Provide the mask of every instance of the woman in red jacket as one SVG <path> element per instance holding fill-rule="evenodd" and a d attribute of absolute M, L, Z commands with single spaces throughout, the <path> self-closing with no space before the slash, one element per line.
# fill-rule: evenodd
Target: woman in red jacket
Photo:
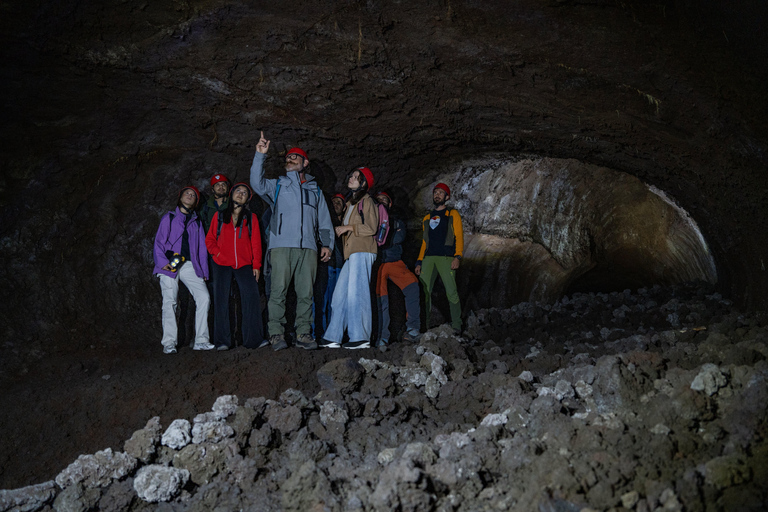
<path fill-rule="evenodd" d="M 261 316 L 261 303 L 258 287 L 262 258 L 261 236 L 257 216 L 251 213 L 247 205 L 254 194 L 248 184 L 240 182 L 234 185 L 230 192 L 230 202 L 226 210 L 214 214 L 205 240 L 208 251 L 212 256 L 213 262 L 211 271 L 213 283 L 214 313 L 214 326 L 213 341 L 218 350 L 228 350 L 232 345 L 229 315 L 229 295 L 232 276 L 237 280 L 242 303 L 243 345 L 247 348 L 259 348 L 268 344 L 264 337 Z"/>

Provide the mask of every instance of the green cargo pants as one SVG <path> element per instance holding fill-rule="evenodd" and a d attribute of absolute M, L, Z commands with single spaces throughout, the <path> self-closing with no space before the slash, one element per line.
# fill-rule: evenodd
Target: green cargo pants
<path fill-rule="evenodd" d="M 269 320 L 268 327 L 269 335 L 284 334 L 285 313 L 287 292 L 292 279 L 297 299 L 295 326 L 297 335 L 310 334 L 310 328 L 312 321 L 313 288 L 317 269 L 318 253 L 311 249 L 289 248 L 275 248 L 270 250 L 271 272 L 271 290 L 268 304 Z"/>
<path fill-rule="evenodd" d="M 425 256 L 422 261 L 420 277 L 425 289 L 425 327 L 429 329 L 430 316 L 431 310 L 431 296 L 438 273 L 439 274 L 446 291 L 447 298 L 449 303 L 452 325 L 454 329 L 461 330 L 462 325 L 461 314 L 461 309 L 455 276 L 456 271 L 451 269 L 451 264 L 454 257 L 446 256 Z"/>

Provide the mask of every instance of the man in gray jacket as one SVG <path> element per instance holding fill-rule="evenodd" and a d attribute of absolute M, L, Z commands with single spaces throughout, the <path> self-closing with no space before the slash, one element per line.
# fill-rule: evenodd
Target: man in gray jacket
<path fill-rule="evenodd" d="M 285 337 L 285 305 L 288 288 L 293 278 L 297 301 L 295 326 L 297 337 L 297 345 L 308 350 L 318 348 L 310 333 L 312 318 L 313 286 L 317 269 L 317 248 L 321 245 L 320 258 L 323 262 L 329 261 L 334 244 L 334 232 L 329 211 L 323 194 L 313 176 L 305 173 L 310 163 L 307 155 L 301 148 L 293 148 L 288 151 L 285 158 L 286 175 L 275 179 L 264 179 L 263 163 L 270 143 L 261 132 L 251 168 L 250 182 L 253 189 L 273 208 L 268 237 L 271 266 L 271 292 L 268 304 L 270 342 L 274 351 L 287 348 Z"/>

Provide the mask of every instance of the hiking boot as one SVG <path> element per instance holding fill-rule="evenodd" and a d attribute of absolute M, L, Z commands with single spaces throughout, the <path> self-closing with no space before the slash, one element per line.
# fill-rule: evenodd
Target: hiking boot
<path fill-rule="evenodd" d="M 215 345 L 212 344 L 208 341 L 206 341 L 202 343 L 197 343 L 193 346 L 193 350 L 203 350 L 201 351 L 211 350 L 215 348 Z"/>
<path fill-rule="evenodd" d="M 402 340 L 405 342 L 410 342 L 414 343 L 418 342 L 422 334 L 418 332 L 414 333 L 406 331 L 403 335 Z"/>
<path fill-rule="evenodd" d="M 317 344 L 310 334 L 299 334 L 296 341 L 296 346 L 302 348 L 306 350 L 314 350 L 318 348 Z"/>
<path fill-rule="evenodd" d="M 329 341 L 323 338 L 317 345 L 321 348 L 332 348 L 336 349 L 341 347 L 340 343 L 331 341 Z"/>
<path fill-rule="evenodd" d="M 367 340 L 361 340 L 363 341 L 359 341 L 349 342 L 343 345 L 343 348 L 348 349 L 366 349 L 370 348 L 370 342 Z"/>
<path fill-rule="evenodd" d="M 283 334 L 275 334 L 271 336 L 269 341 L 272 347 L 273 351 L 277 351 L 285 349 L 288 347 Z"/>

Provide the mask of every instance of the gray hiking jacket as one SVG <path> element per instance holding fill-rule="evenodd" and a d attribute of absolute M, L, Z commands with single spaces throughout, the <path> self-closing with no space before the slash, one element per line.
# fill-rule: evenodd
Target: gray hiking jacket
<path fill-rule="evenodd" d="M 272 207 L 272 215 L 269 227 L 268 249 L 280 247 L 311 249 L 317 251 L 319 245 L 334 250 L 334 230 L 326 201 L 313 176 L 305 174 L 305 183 L 301 183 L 299 173 L 294 171 L 275 179 L 265 179 L 263 169 L 265 155 L 256 151 L 250 173 L 250 183 L 255 192 Z"/>

